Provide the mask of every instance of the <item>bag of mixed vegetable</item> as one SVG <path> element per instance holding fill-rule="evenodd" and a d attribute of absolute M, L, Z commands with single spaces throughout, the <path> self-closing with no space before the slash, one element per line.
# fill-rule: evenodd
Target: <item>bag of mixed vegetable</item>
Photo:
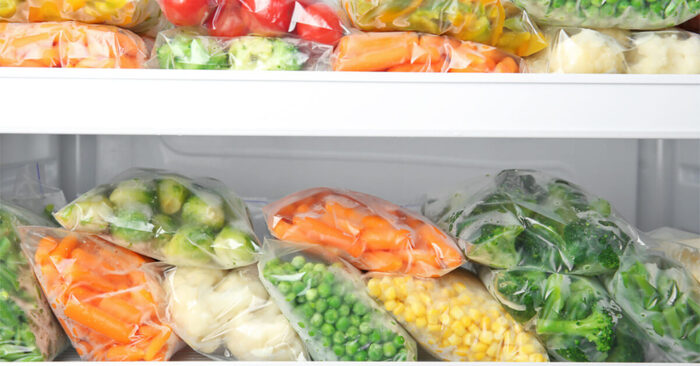
<path fill-rule="evenodd" d="M 468 258 L 478 263 L 494 268 L 508 269 L 518 267 L 538 268 L 545 271 L 589 275 L 612 273 L 619 267 L 619 257 L 630 242 L 636 240 L 636 232 L 613 212 L 608 201 L 586 193 L 578 186 L 565 180 L 552 177 L 540 172 L 525 170 L 505 170 L 463 190 L 459 190 L 441 198 L 429 198 L 423 206 L 423 213 L 455 237 Z"/>
<path fill-rule="evenodd" d="M 41 225 L 52 226 L 49 222 L 24 209 L 0 201 L 0 361 L 51 361 L 67 347 L 68 343 L 61 327 L 53 316 L 48 303 L 42 293 L 27 259 L 21 251 L 19 238 L 16 228 L 20 225 Z"/>
<path fill-rule="evenodd" d="M 156 287 L 155 291 L 162 291 L 165 299 L 159 311 L 160 318 L 166 323 L 172 326 L 176 333 L 194 350 L 214 360 L 271 361 L 301 361 L 309 359 L 304 346 L 296 333 L 278 307 L 269 297 L 259 278 L 256 266 L 249 266 L 228 271 L 191 267 L 177 267 L 156 263 L 144 266 L 149 275 L 150 284 Z"/>
<path fill-rule="evenodd" d="M 416 343 L 401 327 L 397 322 L 369 297 L 359 271 L 318 245 L 296 244 L 266 239 L 263 251 L 263 256 L 258 264 L 261 279 L 265 287 L 304 342 L 312 359 L 318 361 L 415 361 L 417 356 Z"/>
<path fill-rule="evenodd" d="M 219 181 L 211 178 L 191 179 L 168 171 L 145 169 L 130 169 L 118 176 L 110 183 L 101 185 L 82 195 L 54 215 L 58 222 L 66 229 L 96 234 L 111 242 L 142 254 L 171 264 L 226 269 L 244 266 L 256 262 L 259 250 L 257 239 L 252 228 L 245 203 Z"/>

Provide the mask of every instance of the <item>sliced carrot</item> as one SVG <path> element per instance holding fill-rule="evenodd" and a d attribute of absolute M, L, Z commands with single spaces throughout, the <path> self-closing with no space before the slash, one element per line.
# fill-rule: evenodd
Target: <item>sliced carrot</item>
<path fill-rule="evenodd" d="M 379 250 L 389 250 L 406 249 L 407 245 L 409 245 L 411 240 L 409 231 L 405 230 L 397 230 L 393 228 L 373 228 L 367 227 L 362 230 L 359 239 L 365 243 L 368 250 L 374 251 Z"/>
<path fill-rule="evenodd" d="M 141 311 L 127 302 L 117 297 L 105 297 L 99 302 L 98 307 L 107 313 L 115 317 L 128 323 L 138 324 L 142 316 Z"/>
<path fill-rule="evenodd" d="M 355 245 L 355 239 L 346 235 L 341 231 L 333 227 L 328 226 L 319 220 L 311 217 L 301 217 L 295 216 L 293 219 L 293 224 L 299 227 L 311 243 L 321 243 L 341 249 L 347 252 L 353 257 L 357 257 L 362 254 L 363 247 L 359 245 Z"/>
<path fill-rule="evenodd" d="M 51 253 L 52 257 L 54 254 L 63 258 L 70 258 L 71 253 L 78 244 L 78 238 L 74 235 L 68 235 L 62 239 L 60 243 Z"/>
<path fill-rule="evenodd" d="M 98 292 L 104 293 L 113 292 L 119 290 L 120 288 L 102 276 L 95 275 L 91 272 L 86 271 L 82 269 L 75 269 L 67 274 L 67 278 L 70 283 L 88 287 Z"/>
<path fill-rule="evenodd" d="M 130 336 L 132 332 L 132 328 L 98 308 L 90 305 L 84 304 L 74 300 L 69 300 L 65 307 L 64 312 L 67 317 L 116 341 L 122 343 L 130 343 Z"/>
<path fill-rule="evenodd" d="M 361 269 L 382 272 L 396 272 L 402 269 L 403 263 L 396 252 L 382 251 L 366 251 L 356 262 Z"/>
<path fill-rule="evenodd" d="M 172 333 L 169 327 L 164 331 L 157 336 L 152 339 L 151 342 L 146 349 L 145 355 L 144 359 L 147 361 L 151 361 L 155 359 L 160 350 L 165 346 Z"/>
<path fill-rule="evenodd" d="M 494 72 L 501 73 L 515 73 L 519 72 L 519 68 L 514 59 L 510 57 L 506 57 L 498 63 L 494 69 Z"/>
<path fill-rule="evenodd" d="M 413 46 L 418 43 L 418 35 L 408 32 L 396 32 L 394 33 L 366 33 L 354 34 L 343 37 L 338 46 L 333 67 L 335 71 L 382 71 L 409 62 L 411 58 Z"/>
<path fill-rule="evenodd" d="M 106 361 L 139 361 L 144 360 L 144 351 L 140 349 L 127 345 L 125 346 L 113 346 L 108 349 L 105 355 Z"/>
<path fill-rule="evenodd" d="M 49 262 L 48 257 L 51 251 L 58 246 L 58 241 L 52 237 L 46 236 L 42 237 L 38 243 L 37 248 L 35 254 L 35 261 L 41 265 L 43 265 Z"/>

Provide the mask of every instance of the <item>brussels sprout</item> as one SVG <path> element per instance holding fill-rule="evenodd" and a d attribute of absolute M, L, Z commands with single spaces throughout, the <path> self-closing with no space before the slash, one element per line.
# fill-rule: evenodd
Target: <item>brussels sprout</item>
<path fill-rule="evenodd" d="M 152 187 L 141 179 L 131 179 L 119 183 L 109 196 L 110 201 L 118 208 L 127 208 L 144 205 L 148 206 L 152 205 L 155 197 Z"/>
<path fill-rule="evenodd" d="M 224 226 L 225 218 L 222 199 L 218 196 L 210 193 L 202 192 L 197 192 L 197 194 L 190 197 L 183 206 L 182 211 L 182 218 L 186 223 L 205 226 L 214 230 L 218 230 Z"/>
<path fill-rule="evenodd" d="M 194 226 L 184 226 L 178 230 L 172 238 L 163 248 L 162 252 L 167 258 L 168 262 L 175 264 L 197 264 L 202 262 L 206 262 L 210 260 L 211 247 L 214 239 L 213 235 L 206 228 Z"/>
<path fill-rule="evenodd" d="M 226 225 L 217 236 L 212 246 L 215 253 L 217 262 L 226 268 L 232 268 L 247 265 L 255 262 L 259 247 L 251 235 L 243 231 Z"/>
<path fill-rule="evenodd" d="M 153 231 L 154 237 L 163 243 L 169 241 L 178 229 L 178 225 L 172 217 L 163 214 L 155 215 L 151 221 L 153 225 Z"/>
<path fill-rule="evenodd" d="M 164 179 L 159 181 L 157 187 L 157 194 L 159 203 L 160 211 L 168 215 L 172 215 L 178 212 L 182 206 L 189 193 L 186 187 L 173 179 Z"/>
<path fill-rule="evenodd" d="M 129 243 L 144 242 L 153 238 L 154 226 L 149 222 L 150 220 L 149 215 L 139 210 L 118 210 L 116 216 L 111 220 L 110 231 L 113 237 Z"/>
<path fill-rule="evenodd" d="M 54 216 L 61 226 L 67 229 L 75 231 L 83 231 L 93 233 L 99 233 L 108 231 L 109 224 L 107 220 L 113 217 L 113 209 L 112 204 L 104 195 L 96 195 L 86 197 L 82 200 L 71 204 L 58 211 Z"/>

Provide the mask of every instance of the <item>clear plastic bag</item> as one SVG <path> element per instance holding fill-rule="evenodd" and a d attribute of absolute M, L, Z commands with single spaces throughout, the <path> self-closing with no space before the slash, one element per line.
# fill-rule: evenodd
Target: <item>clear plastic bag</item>
<path fill-rule="evenodd" d="M 144 23 L 151 22 L 159 16 L 160 10 L 156 0 L 117 0 L 113 1 L 101 0 L 70 1 L 54 0 L 6 0 L 0 3 L 0 21 L 23 22 L 70 21 L 77 21 L 85 23 L 113 25 L 126 28 L 138 27 Z"/>
<path fill-rule="evenodd" d="M 41 291 L 28 260 L 22 252 L 20 246 L 20 241 L 16 228 L 20 225 L 52 225 L 45 220 L 24 209 L 0 201 L 0 361 L 51 361 L 67 347 L 68 343 L 61 327 L 53 316 L 48 303 Z"/>
<path fill-rule="evenodd" d="M 169 327 L 158 320 L 157 311 L 159 299 L 148 287 L 145 274 L 141 267 L 148 260 L 139 255 L 108 243 L 100 238 L 47 227 L 25 226 L 19 229 L 23 251 L 30 259 L 33 269 L 56 316 L 71 340 L 74 347 L 83 360 L 98 361 L 144 361 L 167 360 L 181 347 L 181 342 Z"/>
<path fill-rule="evenodd" d="M 433 279 L 421 279 L 406 275 L 393 275 L 377 273 L 366 274 L 368 292 L 386 308 L 417 341 L 437 359 L 455 362 L 493 361 L 502 362 L 522 361 L 527 362 L 541 362 L 548 361 L 548 354 L 536 337 L 523 329 L 488 292 L 478 278 L 463 269 L 458 269 L 439 278 Z"/>
<path fill-rule="evenodd" d="M 112 26 L 83 24 L 75 22 L 48 22 L 44 23 L 0 23 L 0 66 L 29 67 L 69 67 L 92 68 L 141 68 L 147 56 L 145 45 L 141 38 L 129 31 Z"/>
<path fill-rule="evenodd" d="M 543 34 L 535 23 L 530 18 L 527 13 L 520 9 L 508 0 L 501 0 L 505 13 L 505 20 L 502 34 L 494 45 L 498 48 L 515 55 L 523 57 L 532 55 L 542 50 L 547 47 L 547 42 Z"/>
<path fill-rule="evenodd" d="M 423 206 L 423 213 L 456 238 L 470 260 L 495 268 L 533 267 L 546 271 L 591 275 L 613 273 L 619 266 L 619 257 L 630 242 L 637 241 L 636 231 L 615 214 L 607 200 L 590 195 L 576 185 L 564 180 L 531 170 L 504 170 L 497 174 L 440 198 L 429 198 Z"/>
<path fill-rule="evenodd" d="M 671 259 L 681 263 L 693 276 L 696 280 L 700 282 L 700 235 L 686 232 L 675 229 L 665 228 L 661 228 L 648 233 L 648 235 L 655 239 L 648 243 L 656 250 L 661 251 Z"/>
<path fill-rule="evenodd" d="M 520 71 L 520 60 L 492 46 L 466 41 L 461 41 L 447 37 L 407 32 L 380 32 L 376 33 L 355 33 L 342 38 L 333 55 L 333 71 L 374 71 L 407 72 L 493 72 L 515 73 Z"/>
<path fill-rule="evenodd" d="M 646 0 L 514 0 L 515 4 L 527 11 L 537 23 L 565 27 L 612 28 L 624 29 L 653 30 L 676 26 L 692 18 L 700 13 L 700 0 L 670 0 L 664 1 Z"/>
<path fill-rule="evenodd" d="M 106 240 L 139 253 L 171 264 L 226 269 L 248 265 L 256 262 L 259 251 L 259 246 L 250 221 L 245 203 L 219 181 L 211 178 L 191 179 L 168 171 L 149 169 L 130 169 L 117 176 L 109 183 L 101 185 L 82 195 L 54 215 L 58 222 L 65 228 L 71 230 L 99 234 Z"/>
<path fill-rule="evenodd" d="M 296 244 L 266 239 L 263 256 L 258 264 L 261 279 L 265 287 L 300 336 L 313 360 L 320 361 L 416 361 L 417 353 L 415 342 L 394 319 L 376 304 L 367 293 L 360 273 L 351 266 L 317 245 Z"/>
<path fill-rule="evenodd" d="M 321 71 L 330 69 L 331 46 L 297 39 L 253 36 L 247 36 L 232 38 L 221 38 L 206 36 L 191 30 L 174 29 L 159 33 L 148 66 L 153 68 L 176 69 L 220 69 L 243 70 L 263 70 L 267 71 L 278 70 L 308 70 Z"/>
<path fill-rule="evenodd" d="M 294 193 L 268 205 L 263 209 L 270 232 L 279 239 L 294 242 L 320 245 L 332 251 L 358 268 L 363 270 L 409 274 L 426 277 L 438 277 L 461 265 L 464 261 L 455 242 L 425 218 L 384 200 L 366 194 L 344 190 L 325 188 L 313 188 Z"/>
<path fill-rule="evenodd" d="M 668 358 L 676 362 L 700 362 L 700 285 L 681 264 L 666 257 L 663 253 L 636 246 L 629 246 L 623 256 L 619 270 L 605 281 L 611 295 L 622 308 L 643 330 L 650 340 L 666 352 Z"/>
<path fill-rule="evenodd" d="M 228 271 L 190 267 L 177 267 L 156 263 L 144 266 L 155 285 L 164 291 L 165 302 L 159 310 L 160 317 L 194 350 L 212 359 L 227 361 L 235 360 L 250 361 L 302 361 L 308 359 L 305 348 L 298 336 L 277 306 L 269 297 L 259 278 L 256 266 L 249 266 Z"/>

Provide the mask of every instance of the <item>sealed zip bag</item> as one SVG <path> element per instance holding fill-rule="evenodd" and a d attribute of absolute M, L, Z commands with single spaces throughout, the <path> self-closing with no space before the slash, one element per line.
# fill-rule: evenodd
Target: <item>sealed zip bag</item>
<path fill-rule="evenodd" d="M 326 188 L 313 188 L 291 194 L 268 205 L 263 209 L 270 232 L 280 240 L 319 245 L 335 253 L 361 270 L 403 273 L 427 277 L 434 277 L 442 275 L 463 264 L 463 259 L 455 242 L 446 234 L 424 217 L 391 203 L 367 194 L 345 190 Z"/>
<path fill-rule="evenodd" d="M 440 360 L 455 362 L 493 361 L 498 362 L 548 362 L 547 352 L 535 336 L 527 331 L 507 313 L 486 289 L 477 277 L 462 269 L 458 269 L 441 277 L 433 279 L 416 278 L 408 275 L 393 275 L 373 272 L 366 275 L 367 287 L 370 295 L 377 299 L 432 356 Z"/>
<path fill-rule="evenodd" d="M 304 346 L 297 334 L 277 306 L 269 297 L 258 276 L 257 267 L 251 266 L 230 270 L 221 270 L 204 268 L 171 266 L 153 262 L 145 267 L 153 284 L 162 291 L 166 300 L 161 304 L 160 315 L 192 349 L 214 360 L 269 361 L 300 361 L 309 359 Z"/>
<path fill-rule="evenodd" d="M 22 208 L 0 201 L 0 361 L 51 361 L 69 345 L 60 325 L 54 317 L 35 277 L 29 262 L 21 250 L 20 239 L 16 230 L 19 225 L 52 225 L 45 220 Z"/>
<path fill-rule="evenodd" d="M 148 262 L 146 258 L 93 236 L 75 233 L 61 229 L 31 226 L 24 226 L 19 229 L 23 251 L 30 258 L 33 269 L 55 314 L 82 360 L 97 361 L 166 361 L 181 347 L 181 342 L 169 326 L 160 321 L 157 314 L 158 302 L 163 300 L 150 290 L 141 266 Z"/>
<path fill-rule="evenodd" d="M 54 215 L 58 222 L 66 229 L 97 234 L 106 240 L 152 258 L 176 265 L 188 265 L 224 269 L 239 267 L 254 263 L 257 259 L 259 250 L 257 239 L 252 228 L 245 203 L 222 183 L 212 178 L 191 179 L 178 174 L 162 170 L 144 169 L 131 169 L 114 178 L 111 182 L 97 187 L 82 195 Z"/>
<path fill-rule="evenodd" d="M 298 244 L 266 239 L 263 256 L 258 264 L 261 281 L 304 342 L 312 359 L 318 361 L 416 361 L 416 343 L 390 315 L 374 302 L 367 292 L 359 271 L 318 245 Z"/>

